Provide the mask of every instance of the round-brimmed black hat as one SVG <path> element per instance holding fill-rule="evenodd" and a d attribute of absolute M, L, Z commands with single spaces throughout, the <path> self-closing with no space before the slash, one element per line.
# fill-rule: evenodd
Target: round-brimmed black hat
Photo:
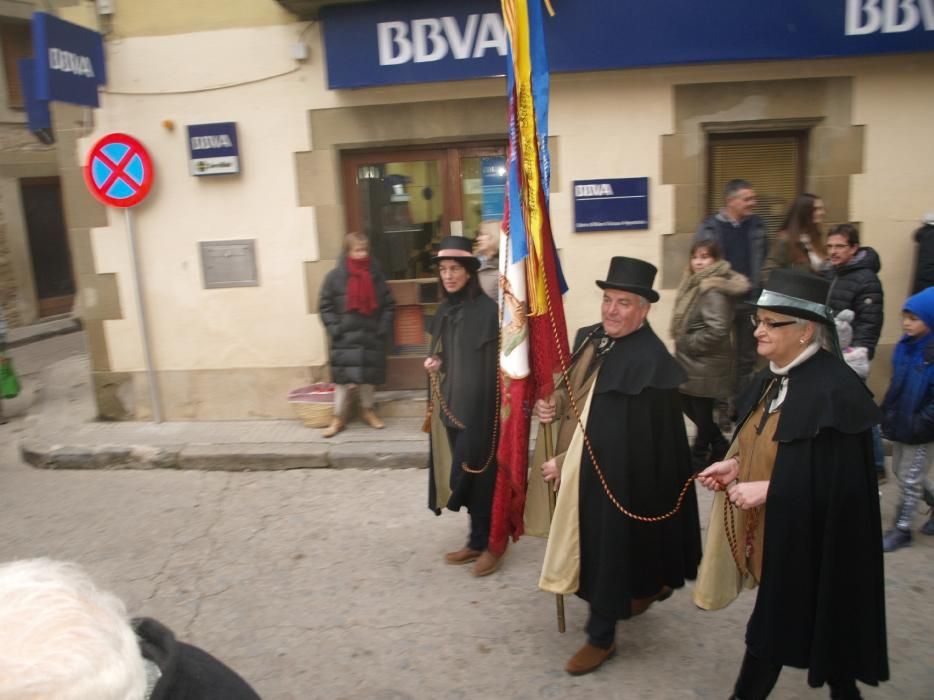
<path fill-rule="evenodd" d="M 658 269 L 650 263 L 638 259 L 620 256 L 612 257 L 606 280 L 597 280 L 595 284 L 602 289 L 615 289 L 638 294 L 653 303 L 659 300 L 659 294 L 651 288 Z"/>
<path fill-rule="evenodd" d="M 757 307 L 774 311 L 790 316 L 834 326 L 833 315 L 826 303 L 830 285 L 828 281 L 809 273 L 790 269 L 775 269 L 771 273 L 756 303 Z"/>
<path fill-rule="evenodd" d="M 476 272 L 480 266 L 480 262 L 478 258 L 474 256 L 472 249 L 472 243 L 468 238 L 461 236 L 447 236 L 440 241 L 438 253 L 431 260 L 436 263 L 442 260 L 453 260 L 461 264 L 470 271 Z"/>

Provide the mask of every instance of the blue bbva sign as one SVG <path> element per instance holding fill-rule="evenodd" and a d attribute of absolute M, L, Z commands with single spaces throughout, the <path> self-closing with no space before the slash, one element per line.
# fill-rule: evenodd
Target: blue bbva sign
<path fill-rule="evenodd" d="M 227 174 L 240 172 L 239 151 L 236 126 L 234 122 L 188 125 L 188 143 L 190 158 L 190 174 L 197 176 Z"/>
<path fill-rule="evenodd" d="M 934 0 L 703 0 L 657 0 L 649 3 L 632 0 L 554 0 L 555 18 L 545 18 L 546 42 L 552 72 L 586 71 L 705 62 L 833 57 L 916 51 L 934 51 Z M 329 87 L 344 88 L 503 76 L 507 42 L 499 0 L 398 0 L 324 7 L 322 12 Z"/>
<path fill-rule="evenodd" d="M 649 228 L 648 203 L 648 177 L 592 180 L 573 181 L 574 213 L 575 232 L 585 232 L 615 230 L 636 230 Z"/>
<path fill-rule="evenodd" d="M 106 83 L 102 36 L 98 33 L 42 12 L 35 12 L 32 18 L 32 35 L 34 51 L 34 93 L 37 100 L 66 102 L 86 106 L 99 107 L 98 86 Z"/>

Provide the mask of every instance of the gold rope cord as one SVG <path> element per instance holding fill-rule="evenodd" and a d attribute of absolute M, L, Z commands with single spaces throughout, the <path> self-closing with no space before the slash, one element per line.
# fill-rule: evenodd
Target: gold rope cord
<path fill-rule="evenodd" d="M 634 520 L 647 523 L 660 522 L 673 517 L 682 507 L 687 491 L 699 472 L 693 473 L 685 482 L 681 489 L 673 508 L 664 514 L 653 516 L 644 516 L 633 513 L 623 506 L 615 496 L 607 483 L 604 473 L 597 460 L 582 420 L 573 391 L 568 373 L 569 364 L 559 340 L 551 299 L 547 276 L 545 277 L 547 307 L 556 344 L 558 348 L 561 367 L 561 373 L 568 390 L 568 396 L 578 424 L 582 432 L 584 443 L 604 491 L 611 502 L 621 513 Z"/>

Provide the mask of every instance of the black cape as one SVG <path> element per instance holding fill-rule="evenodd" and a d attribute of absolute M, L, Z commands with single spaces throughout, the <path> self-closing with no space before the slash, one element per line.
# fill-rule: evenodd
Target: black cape
<path fill-rule="evenodd" d="M 654 516 L 667 512 L 675 505 L 680 489 L 693 472 L 678 388 L 687 376 L 647 324 L 633 333 L 617 340 L 603 360 L 596 382 L 586 430 L 610 489 L 622 505 L 637 515 Z M 694 579 L 702 553 L 697 503 L 693 483 L 689 488 L 680 511 L 672 518 L 656 523 L 640 523 L 621 513 L 607 497 L 586 448 L 582 457 L 580 484 L 581 574 L 578 594 L 603 616 L 622 620 L 631 616 L 631 600 L 657 594 L 663 586 L 682 588 L 686 579 Z M 577 335 L 579 340 L 591 329 L 584 329 Z M 595 333 L 590 342 L 599 341 Z"/>
<path fill-rule="evenodd" d="M 143 657 L 155 663 L 159 668 L 162 674 L 147 700 L 261 700 L 258 694 L 236 673 L 217 659 L 197 647 L 177 641 L 173 632 L 157 621 L 150 618 L 137 618 L 133 622 Z"/>
<path fill-rule="evenodd" d="M 457 431 L 445 415 L 441 416 L 452 438 L 451 495 L 447 503 L 438 503 L 433 464 L 433 450 L 429 449 L 429 508 L 439 515 L 443 507 L 456 511 L 465 506 L 474 515 L 487 516 L 491 515 L 496 473 L 495 446 L 492 442 L 494 424 L 497 419 L 496 394 L 499 317 L 497 304 L 483 293 L 469 300 L 462 294 L 448 296 L 439 306 L 432 323 L 432 355 L 436 352 L 440 342 L 442 365 L 441 393 L 451 412 L 466 427 Z M 463 461 L 473 468 L 481 468 L 492 454 L 493 458 L 488 468 L 481 474 L 466 473 L 461 467 Z"/>
<path fill-rule="evenodd" d="M 782 405 L 775 437 L 779 444 L 767 498 L 762 578 L 746 637 L 748 650 L 760 659 L 809 670 L 808 683 L 816 688 L 831 678 L 853 678 L 871 685 L 888 679 L 879 497 L 870 430 L 882 418 L 868 390 L 851 369 L 828 352 L 822 351 L 789 372 L 788 393 Z M 758 375 L 747 396 L 760 397 L 770 376 L 767 369 Z"/>

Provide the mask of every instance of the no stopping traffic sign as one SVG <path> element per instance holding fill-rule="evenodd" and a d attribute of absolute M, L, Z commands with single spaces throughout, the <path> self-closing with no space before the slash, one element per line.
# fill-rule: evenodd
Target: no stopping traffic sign
<path fill-rule="evenodd" d="M 141 143 L 131 136 L 121 133 L 111 133 L 100 139 L 91 149 L 84 170 L 85 179 L 90 192 L 105 205 L 125 208 L 134 206 L 146 197 L 152 185 L 153 177 L 153 166 L 149 155 Z"/>

